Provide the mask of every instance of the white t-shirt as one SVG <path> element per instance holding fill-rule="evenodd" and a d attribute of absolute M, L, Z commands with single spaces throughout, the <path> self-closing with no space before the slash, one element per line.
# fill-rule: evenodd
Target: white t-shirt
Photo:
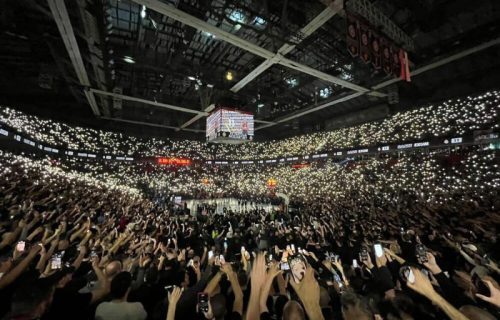
<path fill-rule="evenodd" d="M 147 314 L 143 306 L 140 302 L 128 303 L 130 302 L 103 302 L 99 304 L 96 310 L 95 319 L 98 320 L 138 320 L 143 320 L 147 318 Z"/>

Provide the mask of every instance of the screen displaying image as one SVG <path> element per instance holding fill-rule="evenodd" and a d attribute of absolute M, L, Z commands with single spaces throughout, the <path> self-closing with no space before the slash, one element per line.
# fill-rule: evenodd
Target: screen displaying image
<path fill-rule="evenodd" d="M 207 119 L 207 127 L 206 136 L 208 141 L 216 139 L 219 137 L 244 140 L 252 140 L 254 135 L 254 119 L 253 114 L 235 110 L 227 109 L 218 109 L 211 114 Z"/>

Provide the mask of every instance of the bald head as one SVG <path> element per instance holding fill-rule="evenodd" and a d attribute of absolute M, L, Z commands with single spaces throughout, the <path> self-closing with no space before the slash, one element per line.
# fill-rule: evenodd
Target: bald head
<path fill-rule="evenodd" d="M 116 260 L 111 262 L 105 267 L 105 273 L 108 278 L 111 279 L 116 275 L 122 271 L 122 265 L 120 261 Z"/>
<path fill-rule="evenodd" d="M 302 307 L 298 302 L 291 300 L 285 304 L 283 311 L 283 320 L 306 320 L 304 311 Z"/>

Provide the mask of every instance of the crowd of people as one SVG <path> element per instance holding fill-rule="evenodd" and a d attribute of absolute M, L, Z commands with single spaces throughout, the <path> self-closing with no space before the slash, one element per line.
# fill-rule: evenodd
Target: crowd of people
<path fill-rule="evenodd" d="M 381 154 L 340 160 L 324 159 L 293 168 L 290 163 L 230 165 L 210 165 L 201 160 L 189 166 L 163 166 L 149 161 L 112 161 L 38 153 L 0 152 L 0 318 L 11 320 L 36 319 L 217 319 L 304 319 L 317 320 L 420 319 L 486 320 L 500 317 L 500 250 L 498 237 L 500 224 L 500 176 L 498 150 L 480 145 L 439 149 L 421 149 L 395 154 Z M 329 132 L 299 136 L 283 140 L 234 146 L 213 146 L 202 142 L 133 137 L 115 133 L 71 126 L 31 116 L 9 108 L 0 108 L 0 122 L 39 142 L 56 147 L 116 155 L 188 157 L 192 159 L 258 159 L 298 155 L 340 148 L 467 134 L 480 129 L 498 129 L 499 92 L 494 91 L 395 114 L 385 120 Z M 199 210 L 189 211 L 178 199 L 203 199 Z M 238 198 L 238 205 L 220 210 L 217 206 L 226 202 L 212 199 Z M 273 203 L 264 211 L 256 203 Z"/>
<path fill-rule="evenodd" d="M 443 136 L 468 134 L 480 129 L 499 130 L 500 91 L 490 91 L 485 93 L 428 105 L 396 113 L 380 121 L 376 121 L 330 131 L 301 135 L 281 140 L 275 140 L 237 145 L 216 145 L 194 140 L 179 140 L 136 137 L 114 132 L 72 126 L 24 113 L 8 107 L 0 107 L 0 122 L 37 141 L 53 147 L 120 156 L 129 155 L 137 157 L 152 156 L 166 156 L 187 157 L 191 159 L 202 159 L 251 160 L 305 155 L 329 151 L 335 149 L 369 146 L 385 143 L 396 143 Z"/>
<path fill-rule="evenodd" d="M 7 319 L 385 319 L 494 319 L 500 315 L 499 259 L 498 230 L 500 223 L 499 171 L 496 151 L 469 146 L 452 152 L 423 152 L 390 157 L 385 156 L 334 163 L 330 161 L 312 163 L 310 167 L 295 169 L 285 165 L 263 166 L 198 166 L 173 169 L 146 163 L 93 161 L 34 157 L 4 152 L 0 153 L 0 300 L 0 317 Z M 271 176 L 277 181 L 275 192 L 290 194 L 291 210 L 266 212 L 258 209 L 188 212 L 170 203 L 159 205 L 147 191 L 168 190 L 165 195 L 180 194 L 197 198 L 215 198 L 231 195 L 243 198 L 270 197 L 266 181 Z"/>

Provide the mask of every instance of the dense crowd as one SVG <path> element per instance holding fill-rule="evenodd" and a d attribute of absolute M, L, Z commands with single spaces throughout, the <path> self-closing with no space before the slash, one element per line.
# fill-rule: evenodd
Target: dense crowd
<path fill-rule="evenodd" d="M 142 163 L 86 161 L 31 157 L 4 152 L 0 153 L 0 316 L 9 319 L 348 319 L 494 319 L 500 315 L 499 258 L 498 232 L 500 217 L 498 156 L 495 151 L 469 147 L 450 153 L 418 153 L 395 157 L 382 157 L 336 163 L 324 161 L 299 170 L 284 165 L 264 166 L 199 166 L 174 169 Z M 272 176 L 277 182 L 275 191 L 290 194 L 296 210 L 267 212 L 251 209 L 217 215 L 206 211 L 190 214 L 173 204 L 158 206 L 143 190 L 167 190 L 167 194 L 178 194 L 210 198 L 232 195 L 242 198 L 269 195 L 266 181 Z"/>
<path fill-rule="evenodd" d="M 296 155 L 304 155 L 337 149 L 416 140 L 441 136 L 448 136 L 468 134 L 479 129 L 499 130 L 500 91 L 490 91 L 483 94 L 428 105 L 396 113 L 382 120 L 330 131 L 303 135 L 277 141 L 257 142 L 240 145 L 215 145 L 197 141 L 134 137 L 125 134 L 72 126 L 26 114 L 8 107 L 0 107 L 0 122 L 42 143 L 55 147 L 98 153 L 115 155 L 154 156 L 167 156 L 188 157 L 192 159 L 218 159 L 237 160 L 275 158 Z"/>
<path fill-rule="evenodd" d="M 101 179 L 136 188 L 151 190 L 163 190 L 173 194 L 197 198 L 244 197 L 259 197 L 269 193 L 268 179 L 273 179 L 277 182 L 273 191 L 285 194 L 295 201 L 307 201 L 325 198 L 335 200 L 351 197 L 353 192 L 362 197 L 368 197 L 375 194 L 383 201 L 397 202 L 401 191 L 410 192 L 418 196 L 418 201 L 444 203 L 452 201 L 476 199 L 481 196 L 495 196 L 500 184 L 500 172 L 495 150 L 483 150 L 479 147 L 466 147 L 451 153 L 439 151 L 411 153 L 406 153 L 395 156 L 385 156 L 337 162 L 333 160 L 313 162 L 307 167 L 296 169 L 289 164 L 261 165 L 202 165 L 176 168 L 144 162 L 112 162 L 86 161 L 74 158 L 65 160 L 59 165 L 67 171 L 85 172 Z"/>

